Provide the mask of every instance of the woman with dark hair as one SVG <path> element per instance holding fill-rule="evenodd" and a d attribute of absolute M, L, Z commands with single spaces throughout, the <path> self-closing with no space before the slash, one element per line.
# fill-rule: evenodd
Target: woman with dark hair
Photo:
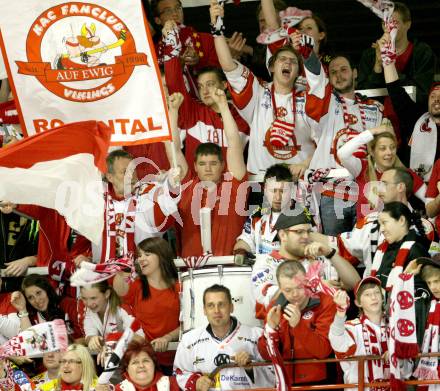
<path fill-rule="evenodd" d="M 179 388 L 175 378 L 171 376 L 166 376 L 156 369 L 157 365 L 157 359 L 153 348 L 149 342 L 137 342 L 133 341 L 129 345 L 121 361 L 120 368 L 125 379 L 120 384 L 116 385 L 115 391 L 131 390 L 136 391 L 178 391 Z"/>
<path fill-rule="evenodd" d="M 11 304 L 17 309 L 21 330 L 25 330 L 33 325 L 57 319 L 61 319 L 65 321 L 69 335 L 72 339 L 77 340 L 84 336 L 78 321 L 78 312 L 77 303 L 74 298 L 66 297 L 62 298 L 58 296 L 47 278 L 36 274 L 32 274 L 25 277 L 22 283 L 21 291 L 16 291 L 11 294 Z"/>
<path fill-rule="evenodd" d="M 383 210 L 379 216 L 380 229 L 384 236 L 385 240 L 378 248 L 374 257 L 372 266 L 371 275 L 380 279 L 382 287 L 385 287 L 388 296 L 399 274 L 401 274 L 410 261 L 420 257 L 430 257 L 428 250 L 430 242 L 424 234 L 425 230 L 419 215 L 411 212 L 406 205 L 400 202 L 390 202 L 385 205 Z M 420 345 L 422 341 L 424 333 L 424 324 L 430 296 L 429 291 L 424 281 L 419 276 L 415 276 L 414 283 L 416 315 L 417 338 Z M 417 229 L 418 233 L 412 228 L 413 225 Z"/>
<path fill-rule="evenodd" d="M 383 172 L 389 169 L 399 167 L 406 169 L 413 179 L 413 192 L 423 203 L 425 200 L 426 186 L 421 178 L 412 170 L 405 167 L 397 156 L 397 140 L 390 122 L 384 121 L 382 125 L 365 131 L 355 135 L 337 150 L 337 158 L 342 166 L 346 168 L 355 179 L 358 186 L 358 197 L 356 207 L 358 218 L 362 218 L 373 210 L 377 210 L 379 199 L 377 186 L 379 185 Z M 367 160 L 363 157 L 367 151 Z"/>
<path fill-rule="evenodd" d="M 115 290 L 132 309 L 132 313 L 141 324 L 146 336 L 158 354 L 158 360 L 160 364 L 171 370 L 174 358 L 174 352 L 167 351 L 168 343 L 172 341 L 177 341 L 179 336 L 179 314 L 180 310 L 179 295 L 179 286 L 177 280 L 177 270 L 174 264 L 174 254 L 168 243 L 163 238 L 148 238 L 139 243 L 137 247 L 138 255 L 136 262 L 136 267 L 139 278 L 128 286 L 122 273 L 115 276 L 113 286 Z"/>
<path fill-rule="evenodd" d="M 331 59 L 327 51 L 327 28 L 323 20 L 317 15 L 313 14 L 313 15 L 304 18 L 298 25 L 298 29 L 304 34 L 313 37 L 314 41 L 314 51 L 320 59 L 326 70 L 328 69 L 328 65 Z"/>

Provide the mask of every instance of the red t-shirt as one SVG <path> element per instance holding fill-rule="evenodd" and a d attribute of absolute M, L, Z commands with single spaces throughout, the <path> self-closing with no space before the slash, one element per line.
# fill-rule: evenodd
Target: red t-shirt
<path fill-rule="evenodd" d="M 64 217 L 57 213 L 56 210 L 33 205 L 18 205 L 17 210 L 26 214 L 34 219 L 39 220 L 40 228 L 37 262 L 36 266 L 48 266 L 49 262 L 55 260 L 64 260 L 68 258 L 68 242 L 71 230 L 67 224 Z"/>
<path fill-rule="evenodd" d="M 146 336 L 151 340 L 162 336 L 176 329 L 179 325 L 179 314 L 180 310 L 179 295 L 179 283 L 175 284 L 174 289 L 157 289 L 149 285 L 150 297 L 144 300 L 142 296 L 142 285 L 139 278 L 130 287 L 128 292 L 123 298 L 124 302 L 130 306 L 133 314 L 140 323 Z"/>
<path fill-rule="evenodd" d="M 179 327 L 180 302 L 179 297 L 180 285 L 176 282 L 173 289 L 157 289 L 149 285 L 150 297 L 144 300 L 142 296 L 142 285 L 139 278 L 130 287 L 128 292 L 123 298 L 124 303 L 130 306 L 133 316 L 139 321 L 146 336 L 150 341 L 163 336 Z M 157 357 L 160 364 L 167 366 L 173 365 L 175 351 L 169 351 L 161 353 L 157 353 Z"/>
<path fill-rule="evenodd" d="M 359 194 L 358 199 L 356 205 L 357 215 L 358 219 L 362 218 L 369 214 L 369 213 L 373 211 L 371 207 L 367 198 L 369 190 L 366 186 L 369 181 L 368 176 L 368 163 L 366 160 L 362 160 L 362 170 L 356 181 L 358 185 L 359 190 Z M 413 194 L 417 192 L 424 184 L 423 180 L 411 169 L 407 169 L 413 178 Z M 376 177 L 379 182 L 383 173 L 376 170 Z"/>
<path fill-rule="evenodd" d="M 208 191 L 202 188 L 199 177 L 188 174 L 182 182 L 184 189 L 181 200 L 179 204 L 179 213 L 183 223 L 183 228 L 177 225 L 181 243 L 181 257 L 196 256 L 201 256 L 203 253 L 200 231 L 199 214 L 201 207 L 208 207 L 212 209 L 211 214 L 211 235 L 212 251 L 213 255 L 218 256 L 231 255 L 236 239 L 241 233 L 246 216 L 245 212 L 248 189 L 246 181 L 246 177 L 239 181 L 232 177 L 231 173 L 224 173 L 221 182 Z M 188 181 L 190 184 L 186 188 Z"/>
<path fill-rule="evenodd" d="M 140 180 L 146 176 L 152 174 L 157 175 L 161 169 L 166 171 L 170 169 L 170 167 L 166 153 L 163 143 L 159 142 L 158 143 L 142 144 L 141 145 L 125 146 L 124 149 L 128 152 L 135 158 L 143 158 L 148 159 L 152 162 L 147 161 L 143 161 L 136 165 L 136 171 L 137 175 Z"/>

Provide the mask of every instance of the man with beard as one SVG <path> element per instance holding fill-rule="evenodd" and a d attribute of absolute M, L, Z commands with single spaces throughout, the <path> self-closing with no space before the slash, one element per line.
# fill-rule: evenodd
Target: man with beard
<path fill-rule="evenodd" d="M 305 44 L 306 40 L 300 33 L 296 32 L 291 35 L 294 48 L 302 53 L 304 61 L 306 77 L 309 86 L 306 99 L 306 113 L 317 126 L 315 135 L 317 147 L 310 163 L 309 169 L 322 174 L 313 176 L 314 180 L 322 182 L 328 169 L 343 168 L 337 157 L 337 149 L 356 134 L 381 124 L 383 107 L 379 102 L 361 96 L 355 93 L 357 71 L 352 65 L 348 57 L 341 55 L 335 56 L 329 64 L 328 78 L 316 54 Z M 315 182 L 314 190 L 321 193 L 319 209 L 324 233 L 333 235 L 350 230 L 354 224 L 356 216 L 355 203 L 357 199 L 357 186 L 348 171 L 344 172 L 339 178 L 327 179 L 324 184 Z M 356 156 L 366 156 L 366 147 L 356 152 Z"/>
<path fill-rule="evenodd" d="M 259 254 L 266 254 L 279 249 L 280 243 L 274 226 L 281 212 L 282 211 L 291 208 L 292 204 L 293 177 L 287 166 L 280 164 L 276 164 L 267 169 L 264 179 L 264 200 L 262 208 L 258 208 L 254 213 L 247 218 L 241 234 L 237 239 L 234 249 L 234 254 L 241 254 L 246 255 L 246 253 Z"/>
<path fill-rule="evenodd" d="M 346 260 L 339 255 L 336 250 L 326 244 L 312 241 L 310 237 L 312 230 L 311 217 L 304 212 L 296 215 L 281 213 L 274 227 L 277 231 L 281 244 L 280 251 L 273 250 L 271 254 L 258 256 L 252 272 L 253 295 L 256 301 L 256 313 L 258 318 L 262 317 L 270 303 L 275 297 L 279 290 L 276 278 L 276 270 L 283 261 L 299 260 L 306 270 L 317 262 L 322 263 L 320 275 L 334 286 L 343 286 L 347 289 L 352 289 L 360 278 L 354 267 Z"/>

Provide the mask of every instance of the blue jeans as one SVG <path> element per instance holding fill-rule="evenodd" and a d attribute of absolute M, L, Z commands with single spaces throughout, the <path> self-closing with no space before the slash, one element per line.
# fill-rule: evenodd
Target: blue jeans
<path fill-rule="evenodd" d="M 356 222 L 356 204 L 352 202 L 326 196 L 322 196 L 320 202 L 320 215 L 323 232 L 324 234 L 334 236 L 343 232 L 347 232 L 352 230 Z"/>

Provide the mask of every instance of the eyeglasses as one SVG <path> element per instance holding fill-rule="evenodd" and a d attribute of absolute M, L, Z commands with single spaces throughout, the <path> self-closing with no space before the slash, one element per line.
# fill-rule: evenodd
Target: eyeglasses
<path fill-rule="evenodd" d="M 290 230 L 285 230 L 285 231 L 294 233 L 300 236 L 305 235 L 305 234 L 310 235 L 313 231 L 310 229 L 307 230 L 303 229 L 297 229 L 299 230 L 293 229 L 288 229 Z"/>
<path fill-rule="evenodd" d="M 60 366 L 67 364 L 71 365 L 76 364 L 78 365 L 82 363 L 80 360 L 69 359 L 69 360 L 62 359 L 60 360 L 59 361 Z"/>
<path fill-rule="evenodd" d="M 177 13 L 182 12 L 183 8 L 181 5 L 179 5 L 173 8 L 166 8 L 159 13 L 159 15 L 169 16 L 176 12 Z"/>

